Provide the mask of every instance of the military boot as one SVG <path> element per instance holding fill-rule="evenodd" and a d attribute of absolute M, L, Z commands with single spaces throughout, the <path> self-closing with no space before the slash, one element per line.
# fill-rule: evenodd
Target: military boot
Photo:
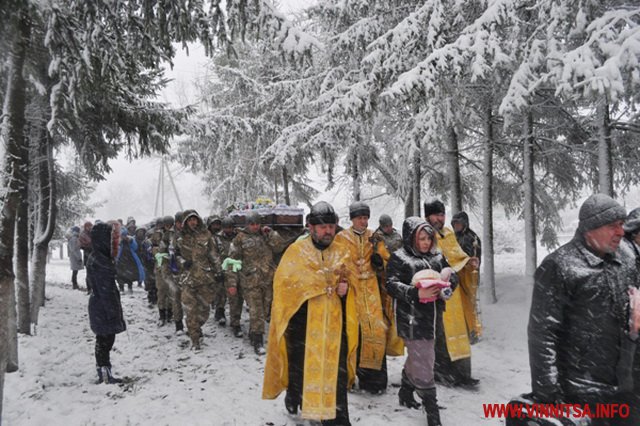
<path fill-rule="evenodd" d="M 422 400 L 422 403 L 425 409 L 427 418 L 427 422 L 428 426 L 442 426 L 437 401 L 435 388 L 428 389 L 416 389 L 416 391 Z"/>
<path fill-rule="evenodd" d="M 219 325 L 224 326 L 226 325 L 226 319 L 225 314 L 224 307 L 219 307 L 215 309 L 214 318 L 214 319 Z"/>
<path fill-rule="evenodd" d="M 266 352 L 263 342 L 263 335 L 260 333 L 251 333 L 250 335 L 250 339 L 255 352 L 258 355 L 264 355 Z"/>
<path fill-rule="evenodd" d="M 421 405 L 415 400 L 414 395 L 414 391 L 415 389 L 413 385 L 409 380 L 403 368 L 402 373 L 401 386 L 398 393 L 399 404 L 408 408 L 419 409 Z"/>
<path fill-rule="evenodd" d="M 167 313 L 166 309 L 159 309 L 159 317 L 158 326 L 161 327 L 165 325 L 167 321 Z"/>
<path fill-rule="evenodd" d="M 236 337 L 240 338 L 243 337 L 243 332 L 240 326 L 239 325 L 237 326 L 233 326 L 231 327 L 233 335 Z"/>

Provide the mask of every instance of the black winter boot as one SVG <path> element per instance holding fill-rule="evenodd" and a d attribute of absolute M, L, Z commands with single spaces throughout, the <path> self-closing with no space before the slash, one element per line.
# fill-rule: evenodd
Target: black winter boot
<path fill-rule="evenodd" d="M 284 401 L 286 410 L 291 414 L 297 414 L 300 406 L 301 406 L 300 395 L 295 392 L 291 392 L 290 393 L 288 389 Z"/>
<path fill-rule="evenodd" d="M 219 307 L 215 309 L 214 318 L 214 319 L 219 325 L 224 326 L 226 325 L 226 321 L 224 307 Z"/>
<path fill-rule="evenodd" d="M 255 352 L 258 355 L 264 355 L 266 352 L 263 342 L 263 335 L 260 333 L 253 333 L 250 335 L 250 339 Z"/>
<path fill-rule="evenodd" d="M 182 320 L 178 320 L 180 321 L 175 321 L 175 326 L 176 332 L 182 331 L 184 330 L 184 326 Z"/>
<path fill-rule="evenodd" d="M 166 325 L 167 319 L 167 313 L 166 309 L 159 309 L 159 317 L 158 326 L 161 327 L 165 325 Z"/>
<path fill-rule="evenodd" d="M 404 368 L 402 372 L 401 386 L 398 393 L 399 403 L 400 406 L 404 406 L 408 408 L 414 409 L 418 409 L 422 406 L 414 399 L 414 392 L 415 388 L 406 375 Z"/>
<path fill-rule="evenodd" d="M 243 332 L 240 326 L 233 326 L 231 327 L 232 329 L 233 335 L 236 337 L 243 337 Z"/>
<path fill-rule="evenodd" d="M 98 379 L 98 383 L 113 384 L 123 383 L 123 380 L 113 376 L 111 371 L 111 367 L 102 366 L 104 367 L 97 367 Z"/>
<path fill-rule="evenodd" d="M 440 418 L 439 410 L 437 402 L 436 391 L 435 387 L 428 389 L 416 389 L 416 391 L 422 400 L 422 403 L 425 409 L 427 417 L 427 422 L 428 426 L 442 426 Z"/>

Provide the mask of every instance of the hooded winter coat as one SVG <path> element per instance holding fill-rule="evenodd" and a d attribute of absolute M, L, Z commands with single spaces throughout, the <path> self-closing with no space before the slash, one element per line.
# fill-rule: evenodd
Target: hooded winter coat
<path fill-rule="evenodd" d="M 581 234 L 577 233 L 572 240 L 545 258 L 534 274 L 535 281 L 528 330 L 529 355 L 534 395 L 539 401 L 559 401 L 581 403 L 598 398 L 604 400 L 620 392 L 630 390 L 630 360 L 623 355 L 623 348 L 629 348 L 628 323 L 629 286 L 636 285 L 636 272 L 634 256 L 627 246 L 622 243 L 615 254 L 599 257 L 588 248 Z"/>
<path fill-rule="evenodd" d="M 101 222 L 91 229 L 91 237 L 93 249 L 87 263 L 87 273 L 92 285 L 92 292 L 89 299 L 89 313 L 91 330 L 97 335 L 117 334 L 126 330 L 120 298 L 120 294 L 116 284 L 116 271 L 113 259 L 112 240 L 112 226 Z"/>
<path fill-rule="evenodd" d="M 76 271 L 84 269 L 82 254 L 79 243 L 79 237 L 80 231 L 78 227 L 73 227 L 68 237 L 68 244 L 67 246 L 70 265 L 70 270 Z"/>
<path fill-rule="evenodd" d="M 131 283 L 135 281 L 143 282 L 145 278 L 145 272 L 141 261 L 137 254 L 138 250 L 138 244 L 135 238 L 129 235 L 127 229 L 121 229 L 121 238 L 118 252 L 116 260 L 117 279 L 123 283 Z"/>
<path fill-rule="evenodd" d="M 428 223 L 418 217 L 408 217 L 403 224 L 403 247 L 392 254 L 387 267 L 387 276 L 386 287 L 389 294 L 397 300 L 396 312 L 398 336 L 408 340 L 434 339 L 435 331 L 436 309 L 444 310 L 445 302 L 439 299 L 435 302 L 425 303 L 419 303 L 418 290 L 411 282 L 415 273 L 425 269 L 431 269 L 439 272 L 444 268 L 449 266 L 442 253 L 438 250 L 435 236 L 433 240 L 433 246 L 428 253 L 418 253 L 413 244 L 417 230 Z M 452 289 L 455 290 L 458 282 L 456 274 L 452 274 L 451 279 Z"/>

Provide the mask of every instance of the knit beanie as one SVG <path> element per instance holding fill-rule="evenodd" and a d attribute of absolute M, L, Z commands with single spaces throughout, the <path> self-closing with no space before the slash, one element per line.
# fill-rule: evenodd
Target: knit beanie
<path fill-rule="evenodd" d="M 578 230 L 582 233 L 592 230 L 619 220 L 624 220 L 626 217 L 626 212 L 623 206 L 607 195 L 603 194 L 595 194 L 586 199 L 580 208 L 579 213 L 579 223 Z"/>

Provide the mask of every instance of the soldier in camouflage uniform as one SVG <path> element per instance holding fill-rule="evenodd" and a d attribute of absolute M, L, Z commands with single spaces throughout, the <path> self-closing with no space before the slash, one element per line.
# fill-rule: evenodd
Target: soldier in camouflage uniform
<path fill-rule="evenodd" d="M 268 227 L 261 227 L 259 212 L 251 211 L 246 217 L 247 226 L 238 233 L 231 245 L 229 257 L 242 263 L 241 270 L 237 273 L 227 271 L 227 277 L 229 281 L 228 287 L 238 287 L 238 280 L 244 297 L 249 307 L 250 319 L 250 328 L 249 337 L 256 354 L 261 355 L 265 353 L 263 338 L 265 330 L 265 318 L 269 316 L 273 293 L 272 281 L 275 268 L 273 257 L 273 251 L 280 251 L 284 243 L 282 238 Z"/>
<path fill-rule="evenodd" d="M 181 235 L 183 228 L 183 221 L 184 213 L 179 211 L 175 214 L 174 227 L 163 239 L 170 257 L 170 261 L 167 265 L 167 267 L 162 269 L 165 279 L 169 284 L 170 292 L 172 303 L 172 320 L 174 320 L 176 332 L 183 331 L 183 309 L 181 293 L 181 267 L 176 260 L 179 256 L 179 249 L 177 245 L 177 240 Z"/>
<path fill-rule="evenodd" d="M 210 233 L 205 227 L 199 215 L 194 211 L 184 212 L 183 230 L 177 240 L 177 245 L 180 254 L 179 261 L 183 270 L 181 277 L 182 293 L 182 300 L 186 313 L 187 331 L 192 342 L 192 347 L 196 350 L 200 349 L 202 334 L 202 326 L 209 317 L 210 307 L 214 294 L 215 275 L 221 271 L 220 258 L 216 246 Z"/>
<path fill-rule="evenodd" d="M 224 275 L 216 277 L 221 278 L 222 284 L 222 291 L 228 296 L 229 304 L 229 309 L 230 323 L 233 334 L 237 337 L 242 337 L 243 333 L 240 324 L 241 314 L 244 300 L 242 296 L 242 292 L 240 288 L 233 287 L 229 287 L 230 280 L 225 279 Z M 222 230 L 213 236 L 222 260 L 226 259 L 229 255 L 231 244 L 236 235 L 233 224 L 233 220 L 229 217 L 225 217 L 221 222 Z"/>
<path fill-rule="evenodd" d="M 171 319 L 171 301 L 169 287 L 168 283 L 165 281 L 161 272 L 163 265 L 168 262 L 168 254 L 163 254 L 161 244 L 162 246 L 163 236 L 164 232 L 170 230 L 173 225 L 174 220 L 172 216 L 165 216 L 157 221 L 155 229 L 151 235 L 152 254 L 154 258 L 154 274 L 156 278 L 157 302 L 159 313 L 159 326 L 164 326 L 167 321 Z"/>
<path fill-rule="evenodd" d="M 214 319 L 218 324 L 222 326 L 226 325 L 225 310 L 225 305 L 227 300 L 226 293 L 227 293 L 224 284 L 224 274 L 222 272 L 216 276 L 215 294 L 211 308 L 214 309 Z M 217 215 L 212 215 L 207 218 L 207 228 L 213 237 L 219 252 L 221 252 L 222 247 L 217 237 L 217 235 L 221 230 L 222 219 Z M 227 249 L 223 255 L 221 254 L 222 259 L 226 258 L 228 251 Z"/>
<path fill-rule="evenodd" d="M 403 242 L 402 235 L 393 227 L 393 223 L 391 217 L 385 214 L 382 214 L 379 219 L 379 227 L 374 233 L 374 238 L 378 241 L 383 241 L 386 248 L 391 254 L 403 246 Z"/>

